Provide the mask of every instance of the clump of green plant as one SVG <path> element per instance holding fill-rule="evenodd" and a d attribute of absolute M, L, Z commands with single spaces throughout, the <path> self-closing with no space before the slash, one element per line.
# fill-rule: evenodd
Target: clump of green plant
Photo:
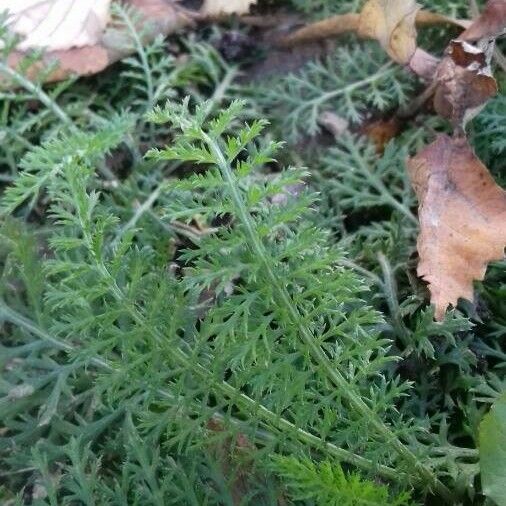
<path fill-rule="evenodd" d="M 43 356 L 64 361 L 58 376 L 49 368 L 48 377 L 35 383 L 12 366 L 5 402 L 11 403 L 4 421 L 10 440 L 30 454 L 34 443 L 43 454 L 51 454 L 53 465 L 71 452 L 78 466 L 88 467 L 89 448 L 121 473 L 124 458 L 108 455 L 108 432 L 128 417 L 150 432 L 155 425 L 169 458 L 206 444 L 206 424 L 216 416 L 231 430 L 244 430 L 261 455 L 272 451 L 304 454 L 311 449 L 360 469 L 366 477 L 382 476 L 397 486 L 451 496 L 444 460 L 435 459 L 436 438 L 430 443 L 417 421 L 398 412 L 395 406 L 409 390 L 409 384 L 400 380 L 392 365 L 400 358 L 391 352 L 391 341 L 381 334 L 382 317 L 360 299 L 365 286 L 353 272 L 340 266 L 342 253 L 329 243 L 329 233 L 312 225 L 313 194 L 305 192 L 294 199 L 286 190 L 306 177 L 293 169 L 271 177 L 261 171 L 278 146 L 258 141 L 264 122 L 239 127 L 240 104 L 234 103 L 211 120 L 208 102 L 190 113 L 185 105 L 157 109 L 149 117 L 157 123 L 171 121 L 181 132 L 169 147 L 147 153 L 150 159 L 208 164 L 208 171 L 172 183 L 161 181 L 153 211 L 157 221 L 142 215 L 131 229 L 112 211 L 117 189 L 101 196 L 93 169 L 96 159 L 119 143 L 131 126 L 121 117 L 96 134 L 80 134 L 47 143 L 25 158 L 23 175 L 3 197 L 3 212 L 10 212 L 43 191 L 49 196 L 51 228 L 44 240 L 50 253 L 41 262 L 34 253 L 19 255 L 27 235 L 11 225 L 4 232 L 10 243 L 7 276 L 28 280 L 28 271 L 44 281 L 32 295 L 33 311 L 15 309 L 18 290 L 5 290 L 0 313 L 7 325 L 9 363 L 30 356 L 23 335 L 36 336 Z M 75 441 L 61 447 L 62 436 L 51 417 L 64 415 L 57 407 L 67 395 L 74 399 L 73 379 L 89 367 L 95 370 L 92 400 L 91 427 Z M 177 222 L 188 227 L 198 215 L 201 231 L 188 234 L 189 246 L 171 254 L 159 247 L 159 233 Z M 98 491 L 85 492 L 100 497 L 113 483 L 94 469 L 88 476 Z M 31 409 L 32 415 L 20 425 L 15 421 L 40 390 L 51 390 L 49 403 L 43 394 Z M 71 410 L 63 427 L 78 426 L 84 422 Z M 72 496 L 64 485 L 72 477 L 64 478 L 60 492 L 67 502 Z M 161 496 L 169 497 L 173 492 L 168 484 Z M 26 440 L 30 426 L 39 428 Z M 258 439 L 255 427 L 266 433 Z M 160 419 L 170 423 L 162 430 Z M 33 479 L 43 472 L 37 466 Z"/>
<path fill-rule="evenodd" d="M 504 262 L 495 263 L 479 292 L 478 308 L 463 305 L 435 324 L 423 284 L 415 277 L 413 257 L 417 230 L 413 196 L 403 169 L 405 157 L 425 142 L 427 129 L 442 130 L 441 123 L 426 117 L 408 128 L 381 153 L 365 138 L 347 132 L 328 146 L 304 149 L 271 141 L 273 137 L 293 140 L 318 131 L 317 114 L 334 110 L 356 122 L 373 106 L 387 112 L 410 97 L 412 81 L 373 52 L 343 48 L 334 57 L 280 80 L 275 90 L 266 82 L 253 89 L 236 85 L 237 67 L 227 64 L 209 44 L 177 41 L 185 58 L 166 58 L 159 40 L 149 47 L 137 46 L 138 56 L 92 81 L 32 89 L 20 70 L 12 76 L 24 87 L 17 97 L 6 91 L 2 124 L 10 140 L 0 162 L 6 186 L 0 201 L 0 500 L 7 504 L 178 504 L 419 504 L 439 501 L 481 504 L 478 455 L 479 425 L 489 406 L 504 393 L 505 341 Z M 483 158 L 501 151 L 500 96 L 476 120 L 495 140 L 489 145 L 476 129 L 475 142 Z M 30 122 L 25 142 L 13 134 L 24 121 Z M 287 160 L 307 169 L 284 168 L 277 159 Z M 246 94 L 249 102 L 232 100 Z M 358 57 L 364 68 L 352 67 Z M 43 103 L 32 111 L 33 100 Z"/>

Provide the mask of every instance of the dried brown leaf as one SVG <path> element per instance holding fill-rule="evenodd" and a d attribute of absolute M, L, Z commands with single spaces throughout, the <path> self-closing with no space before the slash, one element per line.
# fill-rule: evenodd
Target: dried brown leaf
<path fill-rule="evenodd" d="M 436 88 L 434 98 L 434 106 L 439 115 L 450 120 L 455 128 L 462 129 L 468 121 L 478 113 L 489 98 L 497 94 L 497 83 L 491 74 L 489 58 L 484 51 L 464 41 L 454 40 L 448 46 L 445 57 L 441 60 L 436 73 Z"/>
<path fill-rule="evenodd" d="M 109 25 L 103 33 L 97 44 L 80 47 L 76 47 L 66 50 L 47 51 L 40 60 L 33 64 L 26 72 L 28 78 L 33 79 L 42 71 L 56 61 L 59 67 L 47 77 L 46 81 L 57 81 L 65 79 L 73 75 L 89 75 L 97 73 L 103 70 L 108 66 L 133 52 L 130 36 L 126 31 Z M 192 16 L 190 12 L 183 9 L 173 0 L 129 0 L 124 3 L 135 7 L 141 16 L 141 23 L 148 28 L 144 42 L 149 42 L 159 35 L 167 35 L 192 22 Z M 25 56 L 25 51 L 15 51 L 9 55 L 8 63 L 12 68 L 16 67 Z M 5 84 L 0 81 L 0 87 Z"/>
<path fill-rule="evenodd" d="M 506 0 L 489 0 L 486 5 L 480 16 L 460 35 L 459 39 L 467 41 L 475 41 L 488 38 L 494 38 L 506 32 Z"/>
<path fill-rule="evenodd" d="M 473 300 L 473 280 L 483 280 L 488 262 L 503 259 L 506 242 L 506 192 L 497 185 L 486 168 L 475 155 L 465 138 L 440 135 L 434 142 L 408 161 L 408 170 L 419 201 L 420 232 L 417 243 L 420 260 L 418 267 L 418 275 L 428 282 L 432 302 L 435 306 L 436 319 L 441 320 L 449 304 L 456 306 L 459 297 Z"/>
<path fill-rule="evenodd" d="M 336 15 L 310 24 L 294 31 L 279 41 L 280 46 L 290 47 L 298 44 L 321 40 L 350 32 L 358 31 L 361 14 L 350 13 L 340 15 Z M 428 11 L 418 10 L 416 13 L 416 26 L 422 26 L 444 24 L 453 24 L 463 28 L 469 27 L 471 22 L 468 20 L 457 19 Z M 377 30 L 370 26 L 364 24 L 364 16 L 362 19 L 362 36 L 368 38 L 377 38 Z M 382 15 L 376 17 L 382 20 Z"/>
<path fill-rule="evenodd" d="M 297 30 L 281 39 L 279 45 L 285 47 L 289 47 L 304 43 L 320 40 L 349 32 L 353 32 L 357 30 L 359 21 L 359 14 L 351 13 L 341 15 L 337 15 L 312 23 Z"/>
<path fill-rule="evenodd" d="M 57 50 L 65 50 L 74 47 L 81 47 L 95 44 L 99 41 L 109 19 L 109 11 L 111 0 L 3 0 L 0 5 L 1 10 L 6 10 L 8 15 L 6 24 L 10 31 L 24 37 L 18 45 L 18 50 L 26 50 L 36 48 L 43 48 L 50 51 Z"/>
<path fill-rule="evenodd" d="M 415 26 L 416 18 L 419 7 L 415 0 L 368 0 L 360 14 L 358 34 L 363 37 L 377 39 L 382 46 L 392 59 L 398 63 L 405 64 L 409 62 L 416 49 L 416 30 Z"/>
<path fill-rule="evenodd" d="M 360 129 L 359 132 L 367 137 L 372 141 L 376 148 L 377 153 L 380 154 L 384 152 L 385 146 L 401 132 L 402 125 L 400 119 L 395 116 L 388 119 L 380 119 L 369 123 L 365 123 Z"/>

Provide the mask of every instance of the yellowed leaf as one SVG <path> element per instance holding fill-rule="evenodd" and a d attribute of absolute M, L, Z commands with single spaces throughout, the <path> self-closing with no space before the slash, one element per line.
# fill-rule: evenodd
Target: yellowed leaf
<path fill-rule="evenodd" d="M 363 37 L 377 39 L 382 46 L 392 59 L 398 63 L 405 64 L 409 62 L 416 49 L 416 31 L 415 24 L 419 5 L 413 0 L 368 0 L 361 11 L 358 29 L 358 34 Z"/>
<path fill-rule="evenodd" d="M 420 258 L 418 273 L 428 284 L 435 310 L 436 319 L 442 319 L 448 306 L 455 306 L 460 297 L 473 301 L 473 280 L 483 280 L 488 262 L 503 259 L 506 242 L 506 192 L 497 185 L 486 168 L 476 156 L 464 137 L 451 138 L 441 134 L 434 142 L 408 161 L 408 168 L 413 186 L 419 201 L 420 232 L 417 245 Z"/>
<path fill-rule="evenodd" d="M 217 16 L 227 14 L 247 14 L 251 6 L 256 3 L 256 0 L 204 0 L 201 10 L 201 13 L 207 16 Z"/>
<path fill-rule="evenodd" d="M 111 0 L 3 0 L 0 4 L 0 9 L 8 11 L 7 25 L 11 31 L 23 37 L 17 49 L 24 50 L 35 48 L 44 48 L 48 50 L 63 50 L 96 44 L 100 39 L 109 18 L 109 11 Z"/>

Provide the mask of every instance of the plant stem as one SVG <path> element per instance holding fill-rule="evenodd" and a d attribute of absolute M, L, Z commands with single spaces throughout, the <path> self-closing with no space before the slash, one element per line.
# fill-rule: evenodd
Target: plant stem
<path fill-rule="evenodd" d="M 46 94 L 42 88 L 29 80 L 24 76 L 4 63 L 4 62 L 0 60 L 0 71 L 9 77 L 15 83 L 30 93 L 52 111 L 55 115 L 59 119 L 73 130 L 77 129 L 70 118 L 49 95 Z"/>
<path fill-rule="evenodd" d="M 335 89 L 331 91 L 325 92 L 301 104 L 293 109 L 289 116 L 295 116 L 305 109 L 312 109 L 314 115 L 316 115 L 319 107 L 324 103 L 331 100 L 344 95 L 348 96 L 352 91 L 372 83 L 382 78 L 394 73 L 396 69 L 392 63 L 388 62 L 379 68 L 375 73 L 371 75 L 340 88 Z M 304 81 L 304 84 L 313 88 L 316 93 L 320 92 L 319 88 L 309 82 Z"/>
<path fill-rule="evenodd" d="M 406 347 L 409 343 L 409 333 L 402 319 L 398 300 L 396 280 L 392 272 L 391 266 L 387 259 L 383 253 L 379 253 L 377 256 L 379 264 L 382 270 L 384 282 L 380 285 L 383 289 L 387 304 L 397 333 Z"/>
<path fill-rule="evenodd" d="M 76 349 L 71 345 L 55 338 L 39 327 L 33 322 L 11 308 L 0 298 L 0 317 L 21 328 L 49 343 L 57 349 L 67 352 L 72 352 Z M 106 361 L 98 357 L 92 357 L 89 362 L 98 367 L 111 372 L 116 370 Z"/>
<path fill-rule="evenodd" d="M 450 490 L 435 476 L 431 470 L 419 461 L 417 457 L 408 447 L 404 445 L 394 433 L 367 405 L 339 370 L 335 369 L 328 357 L 316 341 L 312 333 L 303 323 L 303 319 L 282 282 L 275 273 L 269 260 L 267 252 L 261 240 L 256 232 L 250 216 L 239 191 L 230 165 L 227 161 L 218 143 L 202 130 L 201 135 L 218 162 L 218 166 L 228 187 L 229 192 L 247 236 L 251 250 L 263 264 L 265 273 L 278 298 L 278 304 L 285 309 L 304 344 L 307 346 L 314 361 L 325 371 L 328 378 L 348 401 L 351 407 L 373 426 L 377 433 L 386 443 L 391 445 L 404 461 L 413 467 L 415 477 L 418 473 L 424 482 L 448 500 L 452 498 Z"/>
<path fill-rule="evenodd" d="M 146 87 L 147 103 L 146 112 L 152 109 L 155 104 L 155 100 L 154 85 L 152 75 L 152 70 L 150 66 L 145 48 L 137 29 L 132 21 L 131 17 L 124 7 L 119 4 L 116 8 L 117 14 L 121 17 L 130 34 L 134 44 L 135 49 L 140 59 L 140 60 L 146 83 Z"/>
<path fill-rule="evenodd" d="M 367 278 L 372 282 L 376 284 L 382 288 L 384 284 L 382 279 L 378 276 L 372 272 L 352 261 L 344 258 L 338 260 L 338 264 L 356 271 L 358 273 Z"/>
<path fill-rule="evenodd" d="M 113 240 L 111 244 L 113 248 L 118 244 L 126 232 L 135 227 L 138 221 L 142 216 L 145 213 L 149 211 L 155 202 L 161 192 L 162 188 L 165 183 L 162 183 L 155 188 L 142 204 L 138 204 L 135 208 L 135 212 L 127 223 L 122 227 L 121 227 Z"/>

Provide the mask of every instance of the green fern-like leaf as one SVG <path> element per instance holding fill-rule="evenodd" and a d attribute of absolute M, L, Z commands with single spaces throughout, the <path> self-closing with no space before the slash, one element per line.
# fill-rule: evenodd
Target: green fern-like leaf
<path fill-rule="evenodd" d="M 374 109 L 383 110 L 405 103 L 412 84 L 407 74 L 390 62 L 374 43 L 365 43 L 365 46 L 357 45 L 339 48 L 335 55 L 329 56 L 322 61 L 309 62 L 301 71 L 280 78 L 269 85 L 261 88 L 262 94 L 260 102 L 270 117 L 280 118 L 284 134 L 288 139 L 293 141 L 306 134 L 313 135 L 320 131 L 319 116 L 326 111 L 330 111 L 356 124 L 363 119 L 366 110 Z"/>
<path fill-rule="evenodd" d="M 294 501 L 321 506 L 407 506 L 411 504 L 409 493 L 401 493 L 395 496 L 391 495 L 387 487 L 362 478 L 357 473 L 345 473 L 339 464 L 326 461 L 315 463 L 308 458 L 300 459 L 276 455 L 272 457 L 272 467 L 279 476 L 286 487 L 289 495 Z"/>

